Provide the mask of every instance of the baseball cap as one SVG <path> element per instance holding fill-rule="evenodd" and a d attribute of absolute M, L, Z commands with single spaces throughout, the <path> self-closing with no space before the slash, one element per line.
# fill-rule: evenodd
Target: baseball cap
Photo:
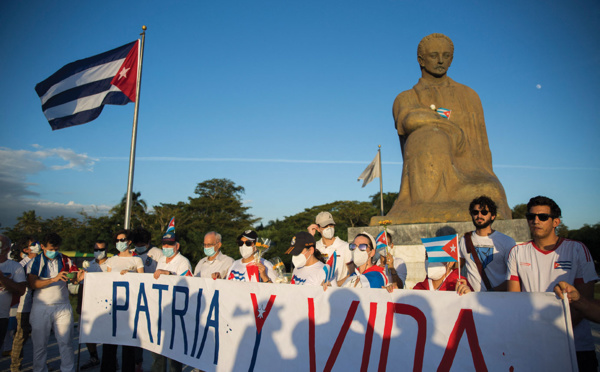
<path fill-rule="evenodd" d="M 162 238 L 162 244 L 173 245 L 177 244 L 176 243 L 176 237 L 175 233 L 170 232 L 165 234 L 164 234 Z"/>
<path fill-rule="evenodd" d="M 298 233 L 293 237 L 291 242 L 290 247 L 286 252 L 286 254 L 297 255 L 301 253 L 305 248 L 315 247 L 315 240 L 313 236 L 309 233 L 304 231 Z"/>
<path fill-rule="evenodd" d="M 253 230 L 247 230 L 245 231 L 237 237 L 237 240 L 241 240 L 244 237 L 251 241 L 256 241 L 258 237 L 257 233 Z"/>
<path fill-rule="evenodd" d="M 320 226 L 320 227 L 324 227 L 330 224 L 335 224 L 334 220 L 330 212 L 325 211 L 321 211 L 316 217 L 316 224 Z"/>

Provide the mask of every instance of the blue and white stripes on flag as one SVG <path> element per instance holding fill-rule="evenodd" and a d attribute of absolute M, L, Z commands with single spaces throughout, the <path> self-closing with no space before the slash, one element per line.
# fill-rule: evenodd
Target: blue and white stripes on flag
<path fill-rule="evenodd" d="M 69 63 L 45 80 L 37 84 L 35 89 L 41 100 L 43 111 L 53 130 L 60 129 L 89 122 L 97 118 L 101 114 L 104 104 L 124 105 L 135 100 L 135 95 L 127 94 L 122 92 L 136 82 L 137 76 L 139 49 L 139 42 L 135 41 L 95 56 Z M 118 73 L 120 81 L 112 81 Z"/>
<path fill-rule="evenodd" d="M 422 238 L 421 240 L 426 250 L 429 262 L 454 262 L 458 261 L 458 236 L 456 233 L 455 235 L 443 236 L 431 238 Z"/>

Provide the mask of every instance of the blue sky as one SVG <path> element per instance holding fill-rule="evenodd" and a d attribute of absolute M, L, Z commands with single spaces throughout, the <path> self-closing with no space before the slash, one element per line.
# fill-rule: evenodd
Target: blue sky
<path fill-rule="evenodd" d="M 362 189 L 356 179 L 382 145 L 384 192 L 399 190 L 402 160 L 391 112 L 395 95 L 414 86 L 420 75 L 416 57 L 417 44 L 427 33 L 442 32 L 455 43 L 455 57 L 448 76 L 477 90 L 483 104 L 495 172 L 503 184 L 511 207 L 539 194 L 550 196 L 561 206 L 565 224 L 571 228 L 600 222 L 599 118 L 595 109 L 600 101 L 600 22 L 600 3 L 593 1 L 428 1 L 226 1 L 159 2 L 7 1 L 0 2 L 0 69 L 4 72 L 0 92 L 0 224 L 9 227 L 24 210 L 35 209 L 40 216 L 73 215 L 83 209 L 98 216 L 120 201 L 126 190 L 129 149 L 134 106 L 106 106 L 100 117 L 91 123 L 52 132 L 33 87 L 66 64 L 136 40 L 143 24 L 147 25 L 134 188 L 150 205 L 188 200 L 198 182 L 213 178 L 229 178 L 246 189 L 244 199 L 254 215 L 268 221 L 297 213 L 308 207 L 337 200 L 364 200 L 380 190 L 376 181 Z"/>

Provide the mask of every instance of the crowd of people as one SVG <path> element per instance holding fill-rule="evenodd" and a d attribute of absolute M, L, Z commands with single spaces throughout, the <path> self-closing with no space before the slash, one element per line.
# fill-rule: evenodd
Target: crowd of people
<path fill-rule="evenodd" d="M 10 306 L 18 298 L 17 327 L 12 347 L 11 371 L 20 371 L 23 345 L 31 335 L 34 357 L 33 372 L 47 372 L 46 355 L 50 329 L 54 330 L 61 356 L 61 371 L 71 371 L 75 369 L 71 338 L 73 318 L 67 283 L 79 283 L 79 303 L 76 311 L 81 312 L 81 296 L 86 272 L 150 273 L 157 279 L 163 275 L 193 276 L 218 280 L 270 283 L 280 282 L 273 264 L 257 254 L 258 234 L 253 230 L 245 230 L 236 238 L 241 258 L 236 260 L 222 253 L 222 236 L 214 230 L 205 234 L 203 251 L 205 255 L 192 270 L 191 262 L 182 255 L 175 231 L 169 231 L 162 237 L 161 248 L 152 247 L 150 231 L 140 227 L 131 231 L 123 230 L 116 232 L 113 242 L 119 254 L 108 257 L 108 243 L 102 239 L 95 242 L 93 260 L 84 262 L 84 270 L 78 269 L 68 257 L 60 253 L 61 237 L 53 232 L 38 240 L 29 238 L 20 243 L 21 260 L 17 262 L 7 257 L 12 244 L 7 236 L 0 236 L 0 341 L 6 333 Z M 496 203 L 485 195 L 472 200 L 468 207 L 475 230 L 465 234 L 459 241 L 460 262 L 430 262 L 425 258 L 426 278 L 411 289 L 435 291 L 455 291 L 460 295 L 481 291 L 546 292 L 555 291 L 559 297 L 567 296 L 570 301 L 579 371 L 597 371 L 595 348 L 587 318 L 599 322 L 600 303 L 593 300 L 593 286 L 598 279 L 590 252 L 582 243 L 556 236 L 556 228 L 560 224 L 561 210 L 552 199 L 541 196 L 533 197 L 527 205 L 526 217 L 533 240 L 519 244 L 512 238 L 492 228 L 497 212 Z M 330 287 L 366 288 L 385 288 L 390 292 L 406 288 L 407 266 L 393 246 L 393 236 L 389 234 L 386 249 L 378 249 L 374 236 L 362 231 L 349 244 L 335 235 L 335 221 L 329 212 L 323 211 L 316 216 L 316 222 L 294 236 L 286 253 L 292 256 L 291 284 L 321 286 L 325 291 Z M 116 357 L 117 345 L 104 345 L 101 360 L 95 344 L 86 344 L 91 358 L 80 368 L 84 370 L 100 365 L 100 371 L 117 371 L 119 364 Z M 142 349 L 123 345 L 121 371 L 140 371 L 143 360 Z M 152 371 L 182 371 L 181 363 L 154 353 Z M 317 231 L 322 239 L 314 239 Z"/>

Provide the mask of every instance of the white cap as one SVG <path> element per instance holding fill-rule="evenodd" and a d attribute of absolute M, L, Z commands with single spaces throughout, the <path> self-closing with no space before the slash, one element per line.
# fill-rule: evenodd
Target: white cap
<path fill-rule="evenodd" d="M 332 216 L 330 212 L 324 211 L 319 213 L 316 217 L 316 224 L 320 226 L 320 227 L 324 227 L 331 224 L 335 224 L 335 223 Z"/>

